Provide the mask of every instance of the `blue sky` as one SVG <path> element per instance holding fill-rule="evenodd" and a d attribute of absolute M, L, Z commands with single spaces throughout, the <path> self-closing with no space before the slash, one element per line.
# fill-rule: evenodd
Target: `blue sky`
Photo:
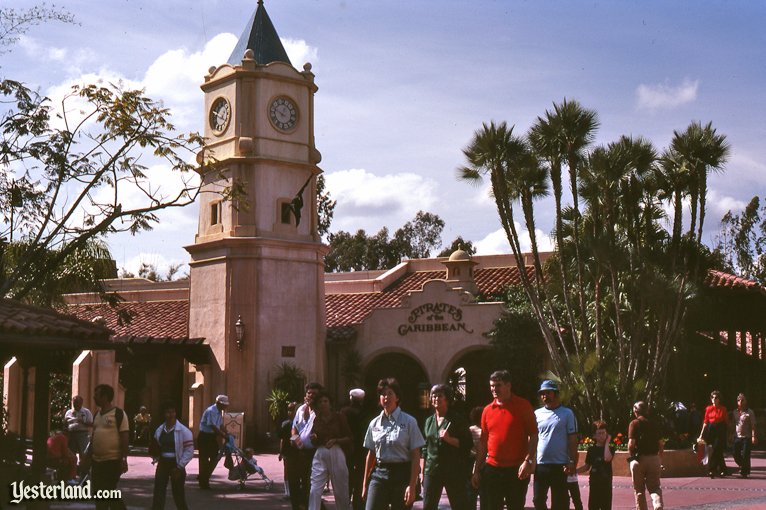
<path fill-rule="evenodd" d="M 266 0 L 265 6 L 296 67 L 310 60 L 319 88 L 316 98 L 316 137 L 330 191 L 338 202 L 333 229 L 378 231 L 383 225 L 395 230 L 422 208 L 440 215 L 446 222 L 444 243 L 459 235 L 478 243 L 481 253 L 508 251 L 487 190 L 456 181 L 455 169 L 463 163 L 461 150 L 485 120 L 506 121 L 522 134 L 546 108 L 566 97 L 598 111 L 601 124 L 596 143 L 605 144 L 623 134 L 648 136 L 660 150 L 668 145 L 674 130 L 684 130 L 691 120 L 710 121 L 731 142 L 732 154 L 725 173 L 711 177 L 706 241 L 712 245 L 721 215 L 766 192 L 766 95 L 766 58 L 765 3 L 740 1 L 717 2 L 411 1 L 354 1 Z M 167 1 L 64 1 L 58 4 L 72 11 L 80 25 L 48 24 L 34 28 L 2 61 L 1 75 L 22 80 L 55 99 L 72 83 L 106 79 L 141 87 L 175 111 L 177 127 L 191 132 L 203 129 L 201 84 L 206 68 L 224 63 L 255 7 L 255 0 Z M 108 240 L 119 265 L 135 270 L 141 260 L 161 265 L 189 260 L 182 246 L 194 242 L 197 208 L 163 214 L 161 223 L 153 232 L 141 234 L 138 242 L 123 235 Z M 541 230 L 550 230 L 551 208 L 541 204 Z M 158 182 L 171 178 L 158 167 L 152 178 Z M 10 0 L 9 7 L 29 7 L 35 2 Z"/>

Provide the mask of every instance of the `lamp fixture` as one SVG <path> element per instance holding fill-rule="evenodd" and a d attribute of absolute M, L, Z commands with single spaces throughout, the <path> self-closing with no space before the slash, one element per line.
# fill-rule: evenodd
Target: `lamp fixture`
<path fill-rule="evenodd" d="M 238 318 L 234 326 L 235 330 L 235 339 L 238 350 L 243 350 L 245 331 L 245 325 L 242 320 L 241 315 L 238 315 Z"/>

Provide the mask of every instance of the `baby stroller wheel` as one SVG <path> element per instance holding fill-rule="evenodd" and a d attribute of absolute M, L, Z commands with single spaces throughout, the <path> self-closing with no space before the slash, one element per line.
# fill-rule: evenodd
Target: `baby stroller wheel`
<path fill-rule="evenodd" d="M 239 480 L 239 490 L 244 490 L 245 488 L 245 480 Z"/>

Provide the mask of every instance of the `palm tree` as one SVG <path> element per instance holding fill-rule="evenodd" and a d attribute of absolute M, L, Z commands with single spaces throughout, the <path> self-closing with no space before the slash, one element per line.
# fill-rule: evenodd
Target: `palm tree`
<path fill-rule="evenodd" d="M 5 297 L 17 299 L 40 306 L 50 306 L 61 303 L 62 294 L 77 292 L 102 292 L 101 279 L 117 277 L 116 269 L 107 245 L 102 239 L 91 238 L 86 241 L 81 239 L 71 243 L 65 243 L 56 249 L 47 249 L 33 245 L 29 240 L 15 241 L 0 248 L 0 278 Z M 7 279 L 6 268 L 16 268 L 23 261 L 31 261 L 29 271 L 23 274 L 16 273 L 16 279 Z"/>
<path fill-rule="evenodd" d="M 523 138 L 513 135 L 513 125 L 509 128 L 506 122 L 497 123 L 483 123 L 482 128 L 476 131 L 472 140 L 463 150 L 467 165 L 458 168 L 458 178 L 474 184 L 480 183 L 485 176 L 489 176 L 493 195 L 501 222 L 514 254 L 522 283 L 543 332 L 552 361 L 557 368 L 563 367 L 563 359 L 559 351 L 555 337 L 560 329 L 557 325 L 555 315 L 546 314 L 542 302 L 540 293 L 535 292 L 524 267 L 519 235 L 514 222 L 513 201 L 523 199 L 522 208 L 529 204 L 529 215 L 524 223 L 533 228 L 529 235 L 534 236 L 534 221 L 531 211 L 531 201 L 547 191 L 545 180 L 545 172 L 541 169 L 528 144 Z M 535 256 L 536 285 L 540 284 L 542 276 L 539 257 Z M 552 328 L 548 326 L 550 320 L 554 323 Z M 533 242 L 533 250 L 538 250 Z"/>
<path fill-rule="evenodd" d="M 579 288 L 583 288 L 583 263 L 578 243 L 580 214 L 577 184 L 579 167 L 585 158 L 585 150 L 593 141 L 599 124 L 596 111 L 586 109 L 577 101 L 569 101 L 565 98 L 561 104 L 553 103 L 553 111 L 546 110 L 544 117 L 539 117 L 530 129 L 528 135 L 534 151 L 548 163 L 555 202 L 556 222 L 555 226 L 557 245 L 563 247 L 562 222 L 562 166 L 565 162 L 569 171 L 569 180 L 573 203 L 572 207 L 574 227 L 572 231 L 574 238 L 577 283 Z M 574 314 L 567 291 L 563 295 L 570 323 L 574 326 Z M 580 316 L 585 317 L 587 305 L 581 291 L 579 297 Z M 570 288 L 567 274 L 561 265 L 561 276 L 564 289 Z M 583 339 L 588 337 L 588 325 L 584 321 L 580 329 Z"/>
<path fill-rule="evenodd" d="M 699 121 L 693 121 L 682 134 L 675 130 L 670 149 L 681 158 L 682 162 L 688 166 L 692 179 L 691 194 L 691 221 L 689 233 L 694 237 L 697 243 L 701 243 L 706 204 L 707 182 L 707 176 L 710 171 L 721 171 L 730 153 L 730 148 L 725 135 L 718 135 L 710 121 L 703 127 Z M 699 213 L 699 226 L 695 225 Z"/>
<path fill-rule="evenodd" d="M 513 134 L 513 125 L 509 128 L 506 121 L 496 125 L 493 121 L 488 124 L 483 123 L 482 129 L 476 131 L 471 142 L 463 151 L 468 164 L 458 168 L 458 178 L 476 184 L 480 183 L 487 174 L 491 183 L 493 196 L 504 228 L 515 254 L 521 252 L 520 246 L 513 240 L 519 238 L 515 233 L 511 195 L 507 178 L 507 162 L 515 158 L 518 153 L 525 150 L 525 145 L 523 140 Z"/>
<path fill-rule="evenodd" d="M 674 255 L 678 251 L 683 229 L 683 197 L 691 195 L 692 178 L 688 166 L 680 154 L 669 148 L 664 151 L 655 172 L 654 179 L 658 193 L 658 197 L 661 201 L 671 203 L 673 209 L 672 234 L 671 241 Z"/>

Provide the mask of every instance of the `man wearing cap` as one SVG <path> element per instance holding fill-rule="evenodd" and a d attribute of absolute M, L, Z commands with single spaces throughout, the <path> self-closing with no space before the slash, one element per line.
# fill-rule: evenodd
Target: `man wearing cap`
<path fill-rule="evenodd" d="M 226 438 L 226 433 L 223 426 L 223 411 L 229 406 L 229 398 L 225 395 L 218 395 L 214 404 L 207 408 L 204 412 L 200 422 L 198 438 L 199 462 L 199 472 L 198 481 L 200 489 L 209 489 L 209 479 L 215 467 L 219 446 Z"/>
<path fill-rule="evenodd" d="M 534 472 L 535 454 L 538 438 L 538 433 L 531 404 L 527 400 L 512 393 L 511 388 L 511 376 L 508 370 L 499 370 L 490 375 L 490 390 L 494 398 L 493 402 L 484 408 L 481 418 L 481 436 L 477 451 L 472 481 L 472 485 L 479 489 L 483 510 L 502 510 L 507 503 L 508 510 L 523 510 L 530 476 Z"/>
<path fill-rule="evenodd" d="M 567 485 L 567 476 L 575 473 L 578 457 L 578 431 L 576 418 L 571 410 L 560 403 L 558 384 L 551 380 L 544 380 L 537 392 L 545 407 L 537 409 L 535 413 L 539 435 L 539 441 L 537 445 L 537 460 L 533 488 L 534 494 L 533 499 L 535 510 L 547 510 L 547 496 L 550 488 L 552 510 L 564 510 L 569 508 Z"/>
<path fill-rule="evenodd" d="M 349 485 L 351 492 L 353 510 L 359 510 L 364 508 L 364 503 L 361 499 L 362 481 L 363 482 L 366 453 L 366 449 L 362 447 L 369 420 L 366 420 L 363 414 L 363 406 L 365 395 L 365 391 L 359 388 L 355 388 L 349 391 L 349 405 L 342 408 L 341 413 L 345 416 L 352 431 L 353 447 L 352 451 L 347 460 L 349 472 Z"/>

